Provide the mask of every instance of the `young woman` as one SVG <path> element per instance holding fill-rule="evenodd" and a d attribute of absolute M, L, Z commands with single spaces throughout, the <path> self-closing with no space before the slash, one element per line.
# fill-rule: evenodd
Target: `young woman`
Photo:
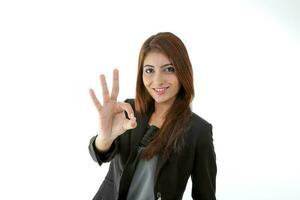
<path fill-rule="evenodd" d="M 217 169 L 212 134 L 212 125 L 201 117 L 191 111 L 190 105 L 194 96 L 193 76 L 192 67 L 186 48 L 180 39 L 175 35 L 169 32 L 162 32 L 148 38 L 141 47 L 139 57 L 135 99 L 127 99 L 123 102 L 118 102 L 117 98 L 119 90 L 119 76 L 117 68 L 113 72 L 113 86 L 111 94 L 109 93 L 104 75 L 100 75 L 103 97 L 103 104 L 100 103 L 92 89 L 90 89 L 90 94 L 99 114 L 99 133 L 90 140 L 89 151 L 93 159 L 100 165 L 105 162 L 110 162 L 109 170 L 93 200 L 152 200 L 156 199 L 169 200 L 178 200 L 182 198 L 188 180 L 191 175 L 192 183 L 192 198 L 200 200 L 215 200 L 215 185 Z"/>

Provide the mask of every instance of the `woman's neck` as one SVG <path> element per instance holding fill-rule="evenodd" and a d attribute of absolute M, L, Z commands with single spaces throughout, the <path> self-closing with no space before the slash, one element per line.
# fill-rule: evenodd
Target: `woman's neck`
<path fill-rule="evenodd" d="M 155 102 L 155 109 L 153 113 L 156 117 L 163 118 L 164 118 L 167 113 L 168 110 L 172 105 L 175 99 L 171 99 L 168 101 L 163 103 L 159 103 Z"/>

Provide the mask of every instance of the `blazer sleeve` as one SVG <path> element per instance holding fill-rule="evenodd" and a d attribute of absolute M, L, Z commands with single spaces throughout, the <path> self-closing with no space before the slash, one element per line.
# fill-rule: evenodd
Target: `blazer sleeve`
<path fill-rule="evenodd" d="M 199 141 L 197 142 L 195 156 L 195 161 L 191 176 L 192 182 L 192 198 L 199 200 L 215 200 L 216 180 L 217 169 L 216 160 L 216 155 L 214 150 L 212 129 L 212 125 L 210 123 L 209 126 L 204 129 L 199 135 Z"/>
<path fill-rule="evenodd" d="M 93 137 L 92 137 L 89 144 L 89 152 L 93 160 L 99 164 L 101 167 L 102 163 L 103 163 L 111 161 L 114 157 L 118 151 L 118 149 L 119 137 L 115 139 L 110 148 L 105 152 L 100 152 L 96 149 L 95 142 L 97 135 Z"/>

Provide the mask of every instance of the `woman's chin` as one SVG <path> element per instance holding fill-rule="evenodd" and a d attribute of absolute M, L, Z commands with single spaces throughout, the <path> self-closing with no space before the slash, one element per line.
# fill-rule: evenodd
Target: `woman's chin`
<path fill-rule="evenodd" d="M 167 97 L 163 97 L 165 96 L 158 97 L 156 96 L 152 98 L 154 99 L 156 103 L 164 103 L 169 101 L 167 100 L 171 100 Z"/>

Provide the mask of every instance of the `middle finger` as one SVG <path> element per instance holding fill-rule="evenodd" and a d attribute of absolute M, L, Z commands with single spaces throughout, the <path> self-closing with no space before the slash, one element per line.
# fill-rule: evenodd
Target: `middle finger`
<path fill-rule="evenodd" d="M 119 73 L 118 69 L 114 69 L 113 72 L 113 84 L 111 96 L 111 99 L 117 101 L 117 97 L 119 92 Z"/>

